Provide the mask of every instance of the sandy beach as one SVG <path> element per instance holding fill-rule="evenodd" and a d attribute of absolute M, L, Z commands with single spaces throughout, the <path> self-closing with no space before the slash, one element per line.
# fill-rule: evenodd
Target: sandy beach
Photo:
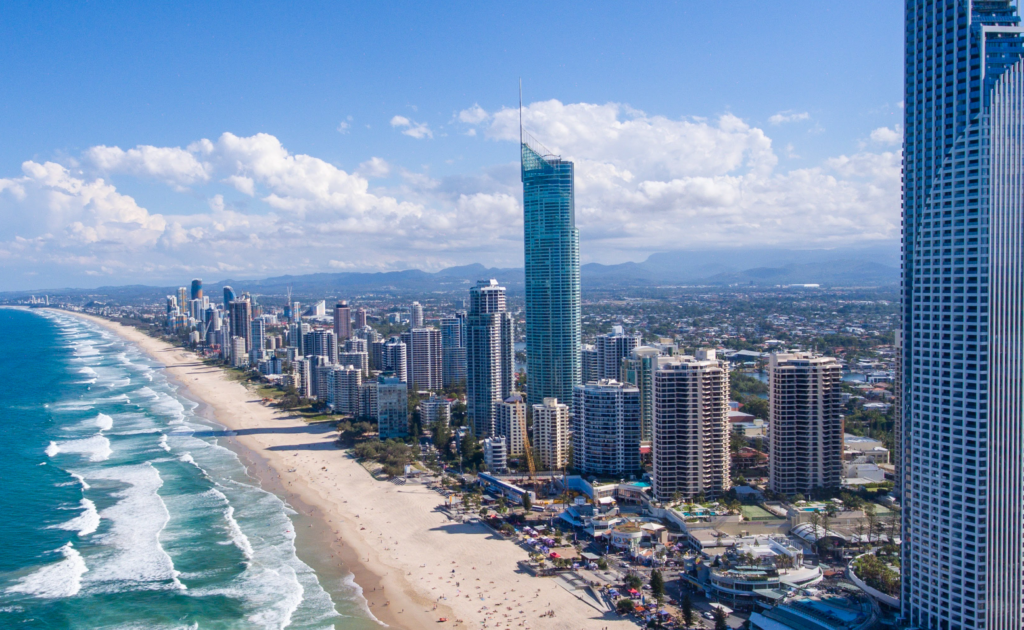
<path fill-rule="evenodd" d="M 135 344 L 166 368 L 168 377 L 188 389 L 180 393 L 202 404 L 201 414 L 235 433 L 229 439 L 244 451 L 243 460 L 265 488 L 278 494 L 304 515 L 298 522 L 324 546 L 316 563 L 352 572 L 374 616 L 387 626 L 412 630 L 425 627 L 598 629 L 605 628 L 636 628 L 636 623 L 594 609 L 549 578 L 537 578 L 518 571 L 518 561 L 528 559 L 527 551 L 493 533 L 483 525 L 452 522 L 437 508 L 445 503 L 442 496 L 415 481 L 404 485 L 378 481 L 334 443 L 336 434 L 330 424 L 308 424 L 295 416 L 266 406 L 242 384 L 227 377 L 227 371 L 201 363 L 195 354 L 107 320 L 72 312 L 86 318 Z M 551 610 L 555 616 L 540 616 Z"/>

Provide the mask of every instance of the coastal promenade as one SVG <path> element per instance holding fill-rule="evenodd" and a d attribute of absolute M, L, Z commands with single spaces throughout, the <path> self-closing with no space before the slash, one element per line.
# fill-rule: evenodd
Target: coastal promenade
<path fill-rule="evenodd" d="M 602 615 L 548 578 L 533 577 L 518 571 L 518 562 L 528 558 L 525 550 L 496 535 L 483 525 L 452 521 L 437 509 L 444 503 L 441 495 L 417 483 L 399 485 L 375 480 L 335 442 L 336 433 L 324 424 L 308 424 L 294 415 L 265 406 L 258 397 L 220 368 L 201 363 L 193 353 L 107 320 L 73 312 L 129 340 L 165 367 L 169 378 L 186 388 L 180 393 L 202 404 L 199 413 L 228 429 L 225 436 L 236 448 L 265 488 L 278 493 L 305 516 L 300 522 L 311 531 L 296 534 L 314 542 L 312 567 L 329 565 L 351 571 L 367 602 L 369 612 L 386 626 L 411 630 L 430 627 L 491 628 L 547 628 L 570 629 L 635 628 L 637 624 L 612 614 Z"/>

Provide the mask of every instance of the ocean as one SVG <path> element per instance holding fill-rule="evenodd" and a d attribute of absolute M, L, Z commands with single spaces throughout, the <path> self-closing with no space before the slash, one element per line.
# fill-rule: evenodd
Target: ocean
<path fill-rule="evenodd" d="M 304 548 L 295 535 L 297 514 L 279 497 L 260 488 L 235 453 L 221 444 L 222 429 L 194 414 L 196 404 L 179 395 L 156 364 L 134 346 L 88 322 L 58 312 L 0 309 L 0 323 L 7 349 L 0 367 L 0 562 L 0 627 L 61 629 L 266 628 L 341 628 L 348 630 L 378 628 L 351 576 L 325 578 L 310 568 L 317 549 Z"/>

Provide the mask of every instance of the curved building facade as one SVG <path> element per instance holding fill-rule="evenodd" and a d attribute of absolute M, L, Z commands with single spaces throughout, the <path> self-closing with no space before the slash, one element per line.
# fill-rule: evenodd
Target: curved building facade
<path fill-rule="evenodd" d="M 526 336 L 528 371 L 528 397 L 530 405 L 542 404 L 545 398 L 572 400 L 574 387 L 581 382 L 581 314 L 579 237 L 574 218 L 574 163 L 549 155 L 543 155 L 524 141 L 521 146 L 524 205 L 525 277 L 526 301 Z"/>
<path fill-rule="evenodd" d="M 902 603 L 905 622 L 920 628 L 1007 630 L 1024 628 L 1024 415 L 1024 342 L 1024 278 L 1021 273 L 1024 236 L 1024 38 L 1015 2 L 1006 0 L 906 0 L 902 364 L 899 464 L 903 506 Z"/>

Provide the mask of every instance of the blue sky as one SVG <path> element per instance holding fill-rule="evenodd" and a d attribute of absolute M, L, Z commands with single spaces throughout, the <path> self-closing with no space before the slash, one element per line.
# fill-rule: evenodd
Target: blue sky
<path fill-rule="evenodd" d="M 578 163 L 577 211 L 585 261 L 641 260 L 653 251 L 753 244 L 787 247 L 841 247 L 892 242 L 898 238 L 902 4 L 866 0 L 854 3 L 810 2 L 663 3 L 630 6 L 619 3 L 153 3 L 7 4 L 0 28 L 0 211 L 9 219 L 0 230 L 0 254 L 8 271 L 0 289 L 165 281 L 191 274 L 217 278 L 352 269 L 434 268 L 477 261 L 492 265 L 521 265 L 517 154 L 510 120 L 522 76 L 529 128 L 542 142 Z"/>

